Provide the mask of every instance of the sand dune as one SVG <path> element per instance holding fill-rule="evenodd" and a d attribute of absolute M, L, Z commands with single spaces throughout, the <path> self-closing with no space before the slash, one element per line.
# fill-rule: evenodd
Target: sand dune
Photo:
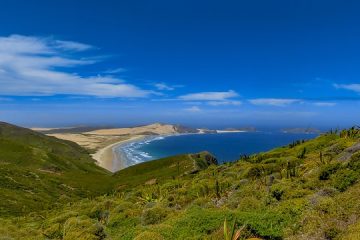
<path fill-rule="evenodd" d="M 52 136 L 57 138 L 74 142 L 90 150 L 96 150 L 109 145 L 113 144 L 113 143 L 128 139 L 131 136 L 111 136 L 93 135 L 89 135 L 78 133 L 58 133 L 56 134 L 47 134 L 48 136 Z"/>
<path fill-rule="evenodd" d="M 122 128 L 100 129 L 86 132 L 76 133 L 51 133 L 47 134 L 47 135 L 66 140 L 72 141 L 90 150 L 97 150 L 99 149 L 120 141 L 126 140 L 134 136 L 143 135 L 166 135 L 179 133 L 177 128 L 173 125 L 156 123 L 149 125 L 136 127 L 126 128 Z M 41 131 L 44 129 L 42 128 L 37 131 Z"/>
<path fill-rule="evenodd" d="M 179 133 L 174 125 L 166 124 L 155 123 L 150 125 L 136 127 L 128 128 L 121 128 L 103 129 L 87 132 L 83 134 L 100 135 L 130 135 L 149 134 L 157 134 L 161 135 L 166 134 L 172 134 Z"/>
<path fill-rule="evenodd" d="M 32 130 L 37 131 L 41 131 L 39 132 L 44 131 L 48 131 L 56 129 L 60 129 L 58 128 L 49 128 L 39 127 L 35 127 L 33 128 L 29 128 Z"/>

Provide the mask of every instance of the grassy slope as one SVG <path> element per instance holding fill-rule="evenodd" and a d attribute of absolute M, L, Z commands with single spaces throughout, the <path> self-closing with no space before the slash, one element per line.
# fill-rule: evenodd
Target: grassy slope
<path fill-rule="evenodd" d="M 0 215 L 17 215 L 51 207 L 57 204 L 75 200 L 81 197 L 96 196 L 111 190 L 114 182 L 109 173 L 96 165 L 85 150 L 74 143 L 53 138 L 24 128 L 20 128 L 6 123 L 0 123 Z"/>
<path fill-rule="evenodd" d="M 360 202 L 358 198 L 360 191 L 360 152 L 355 150 L 350 151 L 349 147 L 359 142 L 360 132 L 354 134 L 327 134 L 306 142 L 278 148 L 268 152 L 245 157 L 238 161 L 217 166 L 213 165 L 196 173 L 186 174 L 193 169 L 194 157 L 187 155 L 174 157 L 138 165 L 119 172 L 114 177 L 120 186 L 112 195 L 99 197 L 95 199 L 85 199 L 61 208 L 25 216 L 21 218 L 7 218 L 0 227 L 0 235 L 13 239 L 41 239 L 45 236 L 49 239 L 223 239 L 222 228 L 225 217 L 228 221 L 236 219 L 236 226 L 246 226 L 242 232 L 242 238 L 255 237 L 270 239 L 359 239 L 360 223 Z M 197 166 L 202 166 L 205 158 L 203 154 Z M 177 162 L 184 167 L 177 173 Z M 152 184 L 143 184 L 152 179 L 158 179 Z"/>
<path fill-rule="evenodd" d="M 177 177 L 182 177 L 186 179 L 187 175 L 183 173 L 195 172 L 199 170 L 207 168 L 208 164 L 204 158 L 210 154 L 206 152 L 203 152 L 198 154 L 191 154 L 179 155 L 156 160 L 142 163 L 129 167 L 118 172 L 114 174 L 114 178 L 116 178 L 118 183 L 118 190 L 130 190 L 134 187 L 155 181 L 157 185 L 166 182 Z"/>

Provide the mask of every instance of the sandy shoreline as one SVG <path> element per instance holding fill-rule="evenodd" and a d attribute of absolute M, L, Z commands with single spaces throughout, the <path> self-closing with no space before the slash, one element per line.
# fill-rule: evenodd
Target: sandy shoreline
<path fill-rule="evenodd" d="M 127 139 L 122 140 L 107 146 L 100 149 L 95 153 L 91 155 L 97 162 L 98 165 L 112 172 L 116 172 L 129 166 L 126 165 L 127 160 L 125 154 L 120 151 L 115 152 L 115 147 L 131 142 L 138 141 L 150 136 L 146 135 L 135 135 Z M 173 136 L 185 135 L 196 134 L 205 134 L 200 132 L 198 133 L 187 133 L 173 134 L 153 135 L 156 136 L 160 136 L 164 137 Z M 215 134 L 230 133 L 247 132 L 245 131 L 224 131 L 226 130 L 220 131 L 219 130 Z"/>
<path fill-rule="evenodd" d="M 128 166 L 134 163 L 133 159 L 127 159 L 127 154 L 120 149 L 116 148 L 116 152 L 114 149 L 119 145 L 134 141 L 138 141 L 142 138 L 153 136 L 162 136 L 160 137 L 174 136 L 190 134 L 216 134 L 242 132 L 248 132 L 245 130 L 228 129 L 220 130 L 212 130 L 201 128 L 194 129 L 169 124 L 154 123 L 153 124 L 135 127 L 117 128 L 106 128 L 89 131 L 85 128 L 83 132 L 73 131 L 71 127 L 69 128 L 34 128 L 32 129 L 40 132 L 52 130 L 56 132 L 47 133 L 46 135 L 60 139 L 74 142 L 90 151 L 96 151 L 92 156 L 96 161 L 99 166 L 113 172 L 115 172 Z"/>
<path fill-rule="evenodd" d="M 124 140 L 122 140 L 107 146 L 98 150 L 96 153 L 92 154 L 92 157 L 96 160 L 98 165 L 112 172 L 115 172 L 126 167 L 123 159 L 119 159 L 119 155 L 114 153 L 114 148 L 120 145 L 134 141 L 140 140 L 141 139 L 145 137 L 144 135 L 136 135 Z M 115 165 L 114 160 L 117 160 Z"/>

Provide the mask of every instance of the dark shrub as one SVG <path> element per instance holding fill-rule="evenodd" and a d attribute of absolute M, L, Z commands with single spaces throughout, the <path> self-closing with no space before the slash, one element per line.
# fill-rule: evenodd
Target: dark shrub
<path fill-rule="evenodd" d="M 326 230 L 325 231 L 325 238 L 329 240 L 335 239 L 339 234 L 340 231 L 336 228 L 330 228 Z"/>
<path fill-rule="evenodd" d="M 262 176 L 263 168 L 259 165 L 253 164 L 255 165 L 251 167 L 248 172 L 248 177 L 253 178 L 251 179 L 255 179 Z"/>
<path fill-rule="evenodd" d="M 165 219 L 168 214 L 168 211 L 165 209 L 158 207 L 154 207 L 156 208 L 152 208 L 144 210 L 142 215 L 141 220 L 143 225 L 148 225 L 155 224 L 159 223 Z"/>
<path fill-rule="evenodd" d="M 280 201 L 284 193 L 284 190 L 280 188 L 274 188 L 271 192 L 272 197 L 279 201 Z"/>
<path fill-rule="evenodd" d="M 341 166 L 341 164 L 339 163 L 333 163 L 335 164 L 330 164 L 326 165 L 321 169 L 319 177 L 320 180 L 328 180 L 332 174 L 334 174 Z"/>
<path fill-rule="evenodd" d="M 342 192 L 355 183 L 358 178 L 359 174 L 356 172 L 352 170 L 346 169 L 344 169 L 339 171 L 334 175 L 332 176 L 333 182 L 334 187 L 340 191 Z"/>
<path fill-rule="evenodd" d="M 351 159 L 348 164 L 348 167 L 353 170 L 356 171 L 360 171 L 360 152 L 355 154 L 351 157 Z"/>

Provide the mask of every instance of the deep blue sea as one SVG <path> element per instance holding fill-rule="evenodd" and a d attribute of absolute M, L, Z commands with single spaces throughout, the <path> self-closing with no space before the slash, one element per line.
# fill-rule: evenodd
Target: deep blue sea
<path fill-rule="evenodd" d="M 224 162 L 237 160 L 241 154 L 251 154 L 272 149 L 273 148 L 286 145 L 296 140 L 316 138 L 317 134 L 299 134 L 275 132 L 240 132 L 238 133 L 204 134 L 188 134 L 164 137 L 154 136 L 148 137 L 140 141 L 134 142 L 119 146 L 115 151 L 120 154 L 126 157 L 128 166 L 142 162 L 179 154 L 194 153 L 206 150 L 210 152 L 216 156 L 219 162 Z"/>

